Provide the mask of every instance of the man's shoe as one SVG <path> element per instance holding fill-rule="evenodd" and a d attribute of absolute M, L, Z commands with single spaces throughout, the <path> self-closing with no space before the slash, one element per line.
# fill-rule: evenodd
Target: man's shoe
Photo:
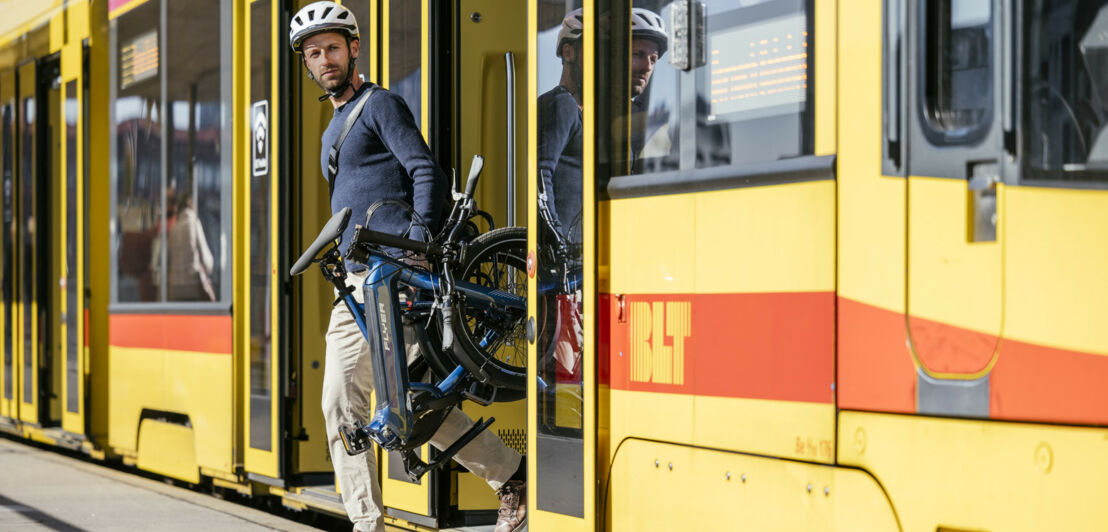
<path fill-rule="evenodd" d="M 515 532 L 523 529 L 526 522 L 526 484 L 520 480 L 510 480 L 501 487 L 497 492 L 500 502 L 500 507 L 498 511 L 498 518 L 494 532 Z"/>

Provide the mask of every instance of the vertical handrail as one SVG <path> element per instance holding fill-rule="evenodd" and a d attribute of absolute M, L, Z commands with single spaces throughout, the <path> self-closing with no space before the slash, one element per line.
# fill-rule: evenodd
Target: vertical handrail
<path fill-rule="evenodd" d="M 516 190 L 515 171 L 515 78 L 514 53 L 509 51 L 505 53 L 506 71 L 506 96 L 507 108 L 506 117 L 507 125 L 506 129 L 507 145 L 506 157 L 507 163 L 507 217 L 506 226 L 515 226 L 515 211 Z"/>

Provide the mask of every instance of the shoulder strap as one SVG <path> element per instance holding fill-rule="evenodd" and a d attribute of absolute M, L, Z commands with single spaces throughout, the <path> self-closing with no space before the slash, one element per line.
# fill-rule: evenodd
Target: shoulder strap
<path fill-rule="evenodd" d="M 345 121 L 343 127 L 334 144 L 330 149 L 328 161 L 328 169 L 329 199 L 333 197 L 334 187 L 338 169 L 338 157 L 339 151 L 347 136 L 355 123 L 358 119 L 366 103 L 371 95 L 376 89 L 376 87 L 370 87 L 358 100 Z"/>

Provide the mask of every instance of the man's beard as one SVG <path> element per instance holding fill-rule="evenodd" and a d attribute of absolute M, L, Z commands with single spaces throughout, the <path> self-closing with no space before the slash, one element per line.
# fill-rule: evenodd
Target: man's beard
<path fill-rule="evenodd" d="M 346 84 L 349 77 L 349 72 L 341 66 L 337 68 L 337 75 L 325 81 L 318 76 L 315 77 L 316 84 L 322 89 L 329 92 Z"/>

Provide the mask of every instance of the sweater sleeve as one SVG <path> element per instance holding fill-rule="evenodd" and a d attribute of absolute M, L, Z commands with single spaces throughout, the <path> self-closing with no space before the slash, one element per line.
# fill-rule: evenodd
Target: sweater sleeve
<path fill-rule="evenodd" d="M 363 116 L 385 146 L 400 163 L 413 183 L 413 208 L 433 233 L 439 229 L 447 185 L 445 173 L 440 169 L 424 139 L 407 105 L 401 97 L 393 93 L 382 90 L 371 97 L 376 101 L 369 102 Z M 413 226 L 410 237 L 414 239 L 430 238 L 434 235 L 425 235 L 419 226 Z"/>
<path fill-rule="evenodd" d="M 575 99 L 567 93 L 561 94 L 557 93 L 548 98 L 540 98 L 538 113 L 538 167 L 541 187 L 546 199 L 546 209 L 553 229 L 564 235 L 564 221 L 558 219 L 553 180 L 559 160 L 571 139 L 576 115 L 578 111 Z"/>

